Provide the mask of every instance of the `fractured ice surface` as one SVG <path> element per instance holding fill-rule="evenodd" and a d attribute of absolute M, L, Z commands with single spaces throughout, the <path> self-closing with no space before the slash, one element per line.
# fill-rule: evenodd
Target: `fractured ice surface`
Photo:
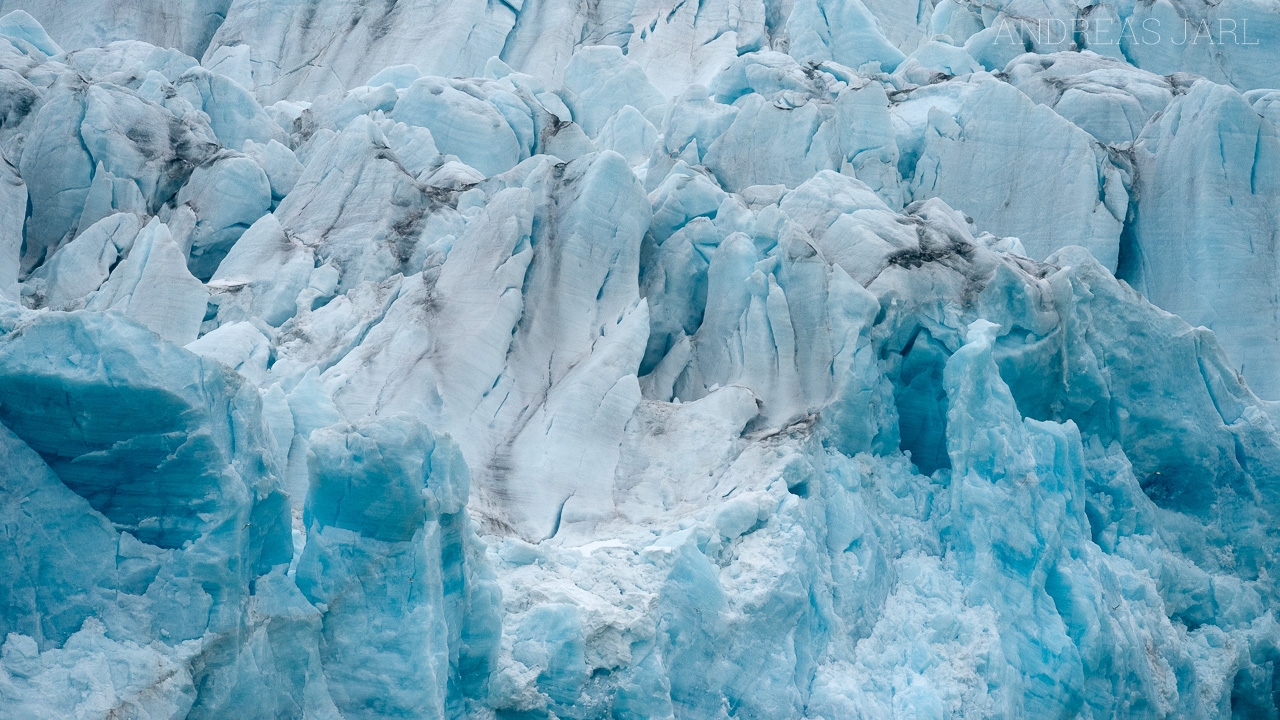
<path fill-rule="evenodd" d="M 1279 16 L 1262 0 L 1120 2 L 909 0 L 348 1 L 232 0 L 108 3 L 0 0 L 0 718 L 409 718 L 686 720 L 804 718 L 1278 718 L 1277 521 L 1280 499 Z M 1175 43 L 1202 25 L 1215 42 Z"/>

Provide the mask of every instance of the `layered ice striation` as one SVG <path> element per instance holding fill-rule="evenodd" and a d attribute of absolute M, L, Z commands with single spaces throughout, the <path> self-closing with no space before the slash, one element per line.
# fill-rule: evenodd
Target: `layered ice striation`
<path fill-rule="evenodd" d="M 474 718 L 478 720 L 619 720 L 1280 717 L 1280 542 L 1280 88 L 1280 14 L 1263 0 L 1035 0 L 615 0 L 577 4 L 555 0 L 191 0 L 106 3 L 0 0 L 0 718 Z"/>

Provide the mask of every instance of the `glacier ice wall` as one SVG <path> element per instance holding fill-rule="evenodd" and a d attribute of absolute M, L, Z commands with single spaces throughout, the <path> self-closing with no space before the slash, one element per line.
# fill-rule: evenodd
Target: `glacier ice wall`
<path fill-rule="evenodd" d="M 475 718 L 479 719 L 1280 718 L 1277 525 L 1280 508 L 1280 109 L 1280 13 L 1266 1 L 704 0 L 508 1 L 192 0 L 107 3 L 0 1 L 0 718 Z"/>

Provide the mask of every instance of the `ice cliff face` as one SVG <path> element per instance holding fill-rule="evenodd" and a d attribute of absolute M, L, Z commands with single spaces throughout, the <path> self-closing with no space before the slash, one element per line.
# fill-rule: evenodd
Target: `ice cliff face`
<path fill-rule="evenodd" d="M 106 3 L 0 0 L 0 718 L 470 718 L 483 719 L 1275 718 L 1280 716 L 1280 543 L 1280 215 L 1280 12 L 1263 0 L 1035 0 L 389 1 L 180 0 Z"/>

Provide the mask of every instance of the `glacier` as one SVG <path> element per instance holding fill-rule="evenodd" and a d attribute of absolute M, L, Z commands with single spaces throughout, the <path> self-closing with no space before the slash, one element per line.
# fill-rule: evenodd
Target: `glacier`
<path fill-rule="evenodd" d="M 244 718 L 482 720 L 941 720 L 945 718 L 1280 718 L 1280 415 L 1280 11 L 1271 0 L 484 0 L 130 0 L 126 2 L 0 1 L 0 720 Z"/>

